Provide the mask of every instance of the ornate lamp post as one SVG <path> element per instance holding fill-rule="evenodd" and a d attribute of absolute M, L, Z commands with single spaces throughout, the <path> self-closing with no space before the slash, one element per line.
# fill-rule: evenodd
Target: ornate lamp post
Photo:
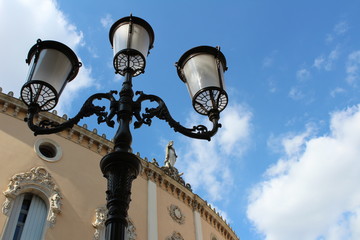
<path fill-rule="evenodd" d="M 130 16 L 118 20 L 110 29 L 110 41 L 114 51 L 114 66 L 116 73 L 125 77 L 118 99 L 114 98 L 118 91 L 111 91 L 107 93 L 96 93 L 87 99 L 76 116 L 61 124 L 43 120 L 37 126 L 33 121 L 40 111 L 49 111 L 55 107 L 66 84 L 75 78 L 81 65 L 73 51 L 62 43 L 51 41 L 38 41 L 30 50 L 26 61 L 29 65 L 30 69 L 27 81 L 21 89 L 21 98 L 28 107 L 28 114 L 25 120 L 35 135 L 56 133 L 72 127 L 83 118 L 96 114 L 99 124 L 104 122 L 110 127 L 114 127 L 115 123 L 112 119 L 116 117 L 119 126 L 114 137 L 114 150 L 102 158 L 100 164 L 101 170 L 108 181 L 106 194 L 107 198 L 108 217 L 106 223 L 106 239 L 124 239 L 125 230 L 127 225 L 126 219 L 130 201 L 132 181 L 137 177 L 141 169 L 141 162 L 131 149 L 132 137 L 130 130 L 130 123 L 135 116 L 134 128 L 140 128 L 143 124 L 150 125 L 153 117 L 165 120 L 175 131 L 192 138 L 209 140 L 221 126 L 218 121 L 220 112 L 226 107 L 228 100 L 224 87 L 224 72 L 227 68 L 225 58 L 218 47 L 201 46 L 191 49 L 184 54 L 176 64 L 178 75 L 187 86 L 191 97 L 194 109 L 199 113 L 207 116 L 212 123 L 212 129 L 208 130 L 206 126 L 202 125 L 186 128 L 172 118 L 163 100 L 159 96 L 145 94 L 140 91 L 136 91 L 137 99 L 133 101 L 132 78 L 144 72 L 147 56 L 154 40 L 154 33 L 150 25 L 141 18 Z M 104 111 L 107 108 L 94 105 L 92 101 L 106 99 L 110 101 L 109 112 Z M 141 105 L 143 101 L 157 102 L 157 107 L 148 109 L 141 113 Z"/>

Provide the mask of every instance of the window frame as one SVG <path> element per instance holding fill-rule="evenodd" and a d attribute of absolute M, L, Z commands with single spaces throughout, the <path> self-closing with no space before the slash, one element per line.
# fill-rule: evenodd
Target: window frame
<path fill-rule="evenodd" d="M 46 220 L 49 206 L 43 198 L 36 194 L 32 192 L 24 192 L 16 197 L 12 207 L 10 215 L 7 221 L 6 221 L 4 230 L 1 239 L 21 240 L 25 236 L 30 237 L 34 237 L 44 239 L 46 227 Z M 19 228 L 20 225 L 20 234 L 16 237 L 17 232 Z M 28 205 L 24 204 L 28 203 Z"/>
<path fill-rule="evenodd" d="M 35 195 L 41 198 L 44 202 L 46 206 L 46 219 L 44 229 L 43 231 L 45 235 L 48 228 L 52 228 L 56 224 L 56 220 L 58 215 L 61 211 L 62 199 L 62 195 L 58 187 L 52 177 L 50 173 L 43 167 L 34 167 L 26 172 L 16 174 L 11 178 L 7 189 L 3 193 L 5 196 L 5 201 L 2 206 L 2 213 L 8 217 L 5 224 L 7 225 L 13 211 L 13 207 L 15 203 L 18 196 L 25 193 L 30 193 Z"/>

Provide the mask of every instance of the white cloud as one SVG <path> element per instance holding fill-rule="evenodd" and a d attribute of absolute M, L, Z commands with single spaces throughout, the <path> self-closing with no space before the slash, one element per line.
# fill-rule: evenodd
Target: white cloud
<path fill-rule="evenodd" d="M 274 81 L 272 77 L 271 77 L 267 80 L 268 84 L 268 89 L 270 93 L 274 93 L 277 92 L 277 84 L 275 80 Z"/>
<path fill-rule="evenodd" d="M 348 83 L 352 84 L 360 78 L 360 51 L 355 51 L 349 54 L 346 66 L 346 71 L 347 75 L 346 80 Z"/>
<path fill-rule="evenodd" d="M 266 171 L 265 176 L 273 176 L 277 175 L 282 174 L 287 171 L 300 155 L 304 149 L 305 142 L 307 141 L 309 137 L 313 135 L 316 128 L 314 124 L 307 124 L 305 132 L 297 134 L 293 133 L 289 133 L 281 137 L 277 137 L 271 136 L 268 141 L 268 145 L 270 149 L 276 152 L 283 152 L 287 156 L 286 159 L 280 159 L 276 164 L 272 166 Z"/>
<path fill-rule="evenodd" d="M 289 94 L 288 94 L 291 99 L 296 100 L 300 100 L 304 98 L 305 96 L 303 92 L 297 87 L 292 87 L 290 90 Z"/>
<path fill-rule="evenodd" d="M 333 30 L 335 34 L 339 35 L 343 35 L 344 34 L 349 30 L 349 26 L 347 22 L 346 21 L 342 21 L 340 22 L 335 25 Z"/>
<path fill-rule="evenodd" d="M 262 66 L 264 68 L 271 67 L 273 65 L 274 59 L 271 57 L 266 57 L 263 59 Z"/>
<path fill-rule="evenodd" d="M 266 179 L 253 188 L 249 201 L 247 212 L 248 217 L 253 223 L 259 232 L 264 235 L 266 240 L 315 240 L 319 239 L 328 240 L 338 239 L 347 240 L 353 240 L 360 239 L 359 223 L 360 213 L 360 190 L 358 186 L 358 178 L 360 174 L 360 105 L 341 111 L 331 114 L 330 134 L 318 137 L 312 137 L 312 131 L 307 129 L 306 133 L 299 134 L 298 138 L 293 137 L 290 149 L 298 150 L 300 145 L 302 150 L 295 158 L 292 150 L 287 150 L 287 154 L 276 163 L 272 168 L 277 170 L 276 174 L 268 174 Z M 284 140 L 284 149 L 287 144 Z"/>
<path fill-rule="evenodd" d="M 224 219 L 228 220 L 227 221 L 227 223 L 232 223 L 232 222 L 229 217 L 227 212 L 226 212 L 222 210 L 217 206 L 212 203 L 209 203 L 209 204 L 214 211 L 220 216 Z"/>
<path fill-rule="evenodd" d="M 336 48 L 331 51 L 328 55 L 329 56 L 324 56 L 322 55 L 316 58 L 315 59 L 313 65 L 313 66 L 319 70 L 322 70 L 329 71 L 333 70 L 335 61 L 339 58 L 340 52 L 339 46 L 336 47 Z"/>
<path fill-rule="evenodd" d="M 314 62 L 313 66 L 317 68 L 318 69 L 320 69 L 324 63 L 325 62 L 325 58 L 324 56 L 321 56 L 317 57 L 314 61 Z"/>
<path fill-rule="evenodd" d="M 343 93 L 347 92 L 346 91 L 345 89 L 338 87 L 334 89 L 330 92 L 330 94 L 333 98 L 337 96 L 336 95 Z"/>
<path fill-rule="evenodd" d="M 180 167 L 185 173 L 184 177 L 192 186 L 195 192 L 199 190 L 205 191 L 208 200 L 215 202 L 223 199 L 224 193 L 229 192 L 233 184 L 233 170 L 229 167 L 236 161 L 235 159 L 239 160 L 249 144 L 251 132 L 251 123 L 252 113 L 246 107 L 239 105 L 229 106 L 222 112 L 220 121 L 223 127 L 219 129 L 217 135 L 213 137 L 211 141 L 187 139 L 185 143 L 181 147 L 179 155 L 181 159 L 178 162 Z M 191 123 L 201 124 L 198 117 L 192 117 Z"/>
<path fill-rule="evenodd" d="M 115 22 L 114 21 L 111 15 L 111 14 L 107 14 L 106 16 L 100 19 L 100 21 L 102 25 L 104 28 L 108 28 L 112 26 L 111 25 Z"/>
<path fill-rule="evenodd" d="M 304 81 L 310 78 L 311 74 L 310 73 L 307 69 L 303 68 L 299 70 L 298 70 L 296 74 L 297 79 L 301 81 Z"/>
<path fill-rule="evenodd" d="M 329 43 L 333 42 L 336 38 L 336 37 L 344 35 L 349 29 L 349 24 L 345 21 L 340 21 L 340 22 L 336 24 L 333 28 L 332 32 L 329 34 L 327 34 L 326 41 L 328 43 Z"/>
<path fill-rule="evenodd" d="M 92 55 L 93 58 L 99 58 L 99 56 L 96 49 L 92 47 L 87 46 L 89 47 L 87 47 L 88 52 Z"/>
<path fill-rule="evenodd" d="M 62 94 L 61 99 L 58 104 L 56 108 L 59 113 L 59 115 L 61 115 L 66 112 L 68 112 L 68 109 L 71 109 L 72 103 L 73 105 L 72 100 L 74 99 L 74 95 L 78 93 L 80 89 L 82 89 L 86 88 L 90 86 L 96 86 L 98 89 L 100 86 L 95 84 L 95 80 L 91 77 L 91 68 L 88 68 L 84 66 L 82 66 L 77 76 L 74 80 L 67 84 L 66 89 Z"/>
<path fill-rule="evenodd" d="M 326 42 L 329 43 L 331 43 L 334 39 L 334 38 L 333 34 L 327 34 L 326 38 Z"/>
<path fill-rule="evenodd" d="M 262 68 L 268 68 L 273 66 L 275 62 L 276 58 L 276 56 L 278 53 L 278 51 L 277 50 L 273 50 L 269 55 L 270 56 L 265 56 L 262 61 Z"/>
<path fill-rule="evenodd" d="M 291 156 L 293 156 L 299 154 L 300 151 L 302 146 L 304 145 L 305 141 L 311 134 L 314 130 L 314 128 L 310 123 L 307 127 L 305 132 L 300 134 L 296 135 L 291 134 L 283 138 L 282 139 L 281 141 L 285 151 L 286 155 Z"/>
<path fill-rule="evenodd" d="M 215 141 L 207 142 L 199 140 L 189 140 L 186 146 L 187 152 L 182 151 L 185 155 L 181 154 L 183 161 L 182 163 L 187 163 L 184 172 L 186 173 L 185 178 L 188 182 L 190 182 L 195 192 L 200 189 L 205 190 L 211 201 L 217 201 L 222 200 L 222 194 L 220 194 L 227 186 L 232 185 L 232 178 L 227 163 L 222 164 L 222 160 L 216 147 Z"/>
<path fill-rule="evenodd" d="M 227 155 L 234 154 L 241 156 L 246 148 L 248 146 L 242 146 L 246 142 L 250 135 L 251 127 L 250 123 L 252 116 L 251 112 L 250 112 L 243 106 L 239 105 L 237 106 L 228 106 L 226 110 L 221 118 L 222 127 L 218 133 L 219 135 L 218 140 L 221 148 Z M 240 141 L 243 144 L 239 144 Z"/>
<path fill-rule="evenodd" d="M 0 86 L 4 89 L 4 92 L 10 91 L 14 91 L 15 96 L 19 96 L 20 89 L 25 81 L 27 75 L 28 67 L 25 63 L 25 59 L 30 48 L 35 44 L 37 39 L 48 40 L 54 40 L 62 42 L 74 50 L 84 45 L 82 32 L 78 30 L 75 25 L 71 24 L 59 8 L 56 1 L 52 0 L 13 0 L 9 1 L 1 1 L 0 8 L 0 31 L 7 36 L 0 39 L 0 51 L 3 57 L 0 60 L 0 65 L 3 66 Z M 93 82 L 88 68 L 84 65 L 80 71 L 80 77 L 74 80 L 68 86 L 74 85 L 79 87 L 71 87 L 72 94 L 85 87 L 91 86 Z M 61 101 L 67 102 L 71 100 L 63 96 Z"/>

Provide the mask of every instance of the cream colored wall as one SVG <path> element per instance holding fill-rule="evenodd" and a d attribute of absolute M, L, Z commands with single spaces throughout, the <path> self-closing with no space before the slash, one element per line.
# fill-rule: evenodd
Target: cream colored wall
<path fill-rule="evenodd" d="M 136 228 L 137 239 L 147 239 L 147 200 L 148 202 L 147 193 L 147 180 L 146 180 L 140 176 L 138 178 L 134 180 L 132 187 L 132 192 L 130 206 L 129 211 L 128 213 Z"/>
<path fill-rule="evenodd" d="M 101 158 L 100 154 L 90 151 L 85 147 L 72 142 L 58 135 L 44 135 L 35 137 L 24 122 L 7 115 L 1 114 L 0 121 L 0 126 L 8 126 L 0 130 L 0 150 L 1 162 L 4 167 L 0 168 L 0 185 L 3 191 L 5 190 L 10 178 L 17 173 L 25 172 L 36 166 L 44 166 L 52 176 L 55 182 L 59 187 L 63 197 L 62 202 L 62 211 L 58 217 L 55 226 L 47 229 L 45 238 L 49 240 L 62 239 L 67 239 L 70 235 L 72 239 L 92 239 L 94 233 L 94 229 L 91 224 L 94 219 L 95 208 L 103 206 L 106 202 L 105 197 L 106 180 L 102 176 L 99 166 L 99 162 Z M 132 200 L 130 204 L 129 215 L 136 228 L 137 239 L 147 239 L 147 180 L 139 176 L 133 183 L 132 192 Z M 63 154 L 61 159 L 54 163 L 45 161 L 39 158 L 34 150 L 34 143 L 41 138 L 48 138 L 53 140 L 61 146 Z M 4 228 L 7 217 L 0 213 L 0 226 Z M 4 195 L 0 193 L 0 204 L 5 201 Z"/>
<path fill-rule="evenodd" d="M 201 219 L 201 223 L 203 232 L 203 240 L 212 240 L 212 237 L 214 234 L 217 240 L 222 240 L 224 239 L 209 223 L 203 219 Z"/>
<path fill-rule="evenodd" d="M 63 197 L 61 212 L 57 219 L 56 225 L 52 228 L 48 228 L 46 235 L 46 240 L 67 239 L 70 235 L 72 239 L 92 239 L 94 232 L 92 224 L 94 220 L 95 209 L 105 205 L 106 179 L 102 177 L 101 171 L 99 167 L 99 163 L 102 156 L 62 137 L 54 134 L 38 136 L 34 137 L 33 133 L 29 130 L 24 122 L 7 115 L 1 114 L 0 121 L 0 126 L 8 126 L 0 130 L 0 152 L 2 167 L 0 169 L 0 184 L 2 191 L 6 190 L 10 178 L 15 174 L 28 171 L 33 167 L 38 166 L 42 166 L 47 169 L 60 189 Z M 132 195 L 132 201 L 130 204 L 129 215 L 135 226 L 138 239 L 147 239 L 147 181 L 140 176 L 133 182 Z M 40 138 L 48 138 L 53 140 L 61 146 L 63 154 L 61 159 L 54 163 L 45 161 L 39 158 L 34 150 L 34 144 Z M 5 226 L 7 217 L 0 213 L 0 229 Z M 4 195 L 0 193 L 0 204 L 5 201 Z"/>
<path fill-rule="evenodd" d="M 54 136 L 54 140 L 63 147 L 63 159 L 56 163 L 45 163 L 45 165 L 51 172 L 54 178 L 58 184 L 63 194 L 63 211 L 57 222 L 57 226 L 48 231 L 46 239 L 56 239 L 49 237 L 55 237 L 60 240 L 59 236 L 63 233 L 64 229 L 67 229 L 66 234 L 71 233 L 72 238 L 77 239 L 91 239 L 94 230 L 91 224 L 93 220 L 95 208 L 102 206 L 105 202 L 105 197 L 106 181 L 102 176 L 99 166 L 100 156 L 84 148 L 80 147 L 75 144 L 68 144 L 68 141 L 60 137 Z M 79 226 L 81 226 L 81 231 L 79 231 Z"/>
<path fill-rule="evenodd" d="M 183 201 L 181 201 L 174 196 L 169 193 L 158 187 L 157 188 L 157 199 L 158 219 L 159 239 L 165 239 L 170 236 L 171 236 L 174 231 L 178 232 L 182 235 L 184 239 L 195 239 L 195 229 L 193 213 L 189 206 L 185 205 Z M 180 224 L 173 220 L 170 215 L 168 209 L 172 204 L 178 206 L 185 217 L 185 220 L 183 224 Z"/>
<path fill-rule="evenodd" d="M 69 235 L 74 239 L 92 239 L 94 229 L 91 224 L 93 220 L 95 208 L 105 203 L 105 194 L 106 182 L 99 168 L 99 163 L 101 156 L 67 140 L 59 136 L 55 135 L 40 136 L 34 137 L 33 133 L 27 129 L 26 124 L 19 120 L 3 114 L 0 119 L 0 126 L 8 126 L 0 131 L 0 140 L 1 162 L 3 166 L 0 170 L 0 186 L 4 189 L 8 184 L 9 179 L 14 175 L 18 173 L 29 171 L 32 167 L 41 166 L 45 167 L 52 176 L 55 182 L 59 187 L 63 197 L 62 202 L 62 211 L 58 217 L 54 228 L 49 228 L 46 233 L 46 239 L 66 239 Z M 38 138 L 50 138 L 59 144 L 63 151 L 63 157 L 58 161 L 53 163 L 45 161 L 39 158 L 35 152 L 33 146 Z M 2 213 L 0 219 L 0 225 L 3 226 L 6 218 Z M 0 201 L 4 203 L 4 195 L 1 194 Z"/>

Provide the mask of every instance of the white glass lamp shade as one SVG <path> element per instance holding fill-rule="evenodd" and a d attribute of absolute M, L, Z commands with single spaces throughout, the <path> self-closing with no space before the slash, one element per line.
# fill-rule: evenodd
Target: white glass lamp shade
<path fill-rule="evenodd" d="M 144 20 L 140 18 L 132 16 L 122 18 L 113 24 L 110 30 L 109 36 L 111 44 L 113 48 L 114 56 L 114 67 L 116 72 L 124 76 L 127 72 L 131 72 L 134 77 L 144 72 L 145 67 L 146 63 L 146 58 L 149 52 L 152 47 L 154 40 L 154 34 L 153 30 L 149 24 Z"/>
<path fill-rule="evenodd" d="M 64 88 L 68 82 L 75 78 L 81 65 L 77 57 L 73 51 L 64 44 L 54 41 L 44 41 L 38 40 L 37 44 L 33 46 L 30 50 L 26 61 L 29 65 L 29 70 L 28 79 L 21 91 L 21 97 L 25 104 L 32 106 L 36 105 L 43 111 L 47 111 L 53 109 L 56 105 L 61 94 Z"/>
<path fill-rule="evenodd" d="M 220 112 L 226 107 L 228 100 L 227 94 L 224 89 L 224 71 L 227 70 L 225 57 L 218 48 L 206 46 L 201 46 L 191 49 L 184 54 L 183 54 L 179 61 L 176 63 L 178 74 L 182 81 L 186 83 L 188 89 L 192 100 L 194 109 L 200 114 L 207 115 L 212 111 L 216 111 Z"/>

